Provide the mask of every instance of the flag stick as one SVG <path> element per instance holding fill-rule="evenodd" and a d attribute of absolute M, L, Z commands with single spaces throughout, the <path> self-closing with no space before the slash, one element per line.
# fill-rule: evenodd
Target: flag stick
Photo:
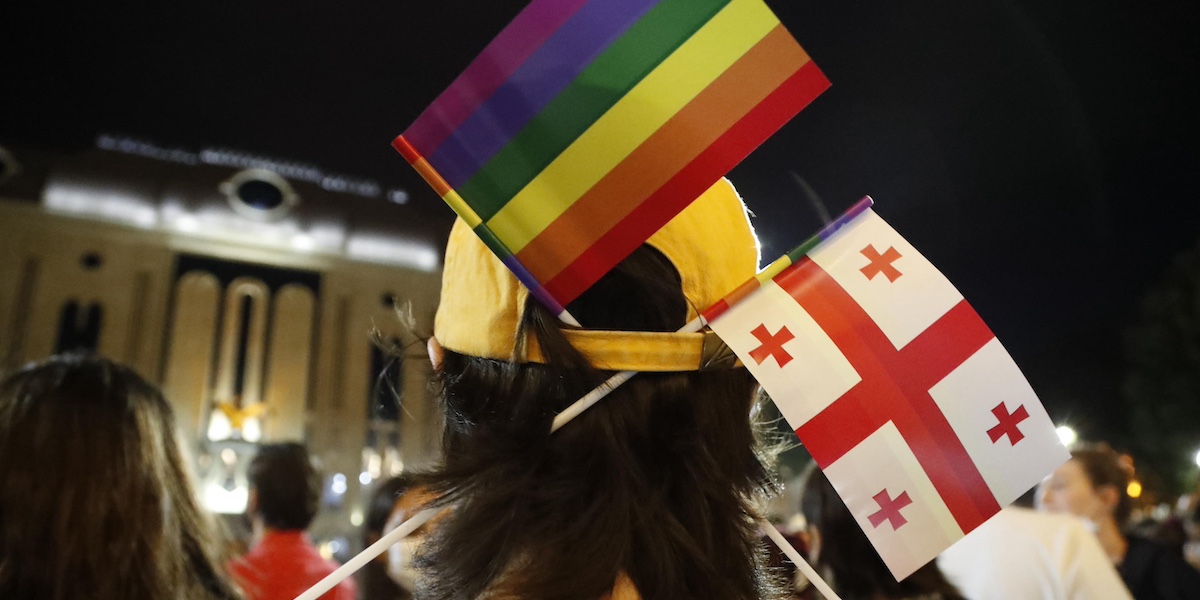
<path fill-rule="evenodd" d="M 631 371 L 621 371 L 614 375 L 584 396 L 569 406 L 554 418 L 551 429 L 552 433 L 605 397 L 612 391 L 634 376 L 637 372 Z"/>
<path fill-rule="evenodd" d="M 439 509 L 430 508 L 421 511 L 401 524 L 400 526 L 384 535 L 378 540 L 297 597 L 295 600 L 316 600 L 324 594 L 384 552 L 392 545 L 416 530 L 438 513 Z"/>
<path fill-rule="evenodd" d="M 870 197 L 864 197 L 831 223 L 797 247 L 775 261 L 714 305 L 732 305 L 747 295 L 750 290 L 773 278 L 874 203 Z M 303 593 L 295 600 L 315 600 L 383 552 L 390 546 L 421 526 L 436 513 L 436 509 L 426 509 L 411 518 L 367 548 Z M 568 407 L 556 416 L 551 427 L 551 434 L 602 399 L 615 389 L 636 375 L 636 371 L 622 371 L 615 374 Z M 775 531 L 773 526 L 767 526 L 767 534 L 829 600 L 840 600 L 800 555 Z M 683 333 L 698 332 L 708 324 L 705 315 L 714 307 L 711 307 L 676 331 Z M 578 326 L 574 319 L 564 308 L 558 317 L 565 322 Z"/>
<path fill-rule="evenodd" d="M 765 520 L 760 520 L 760 528 L 806 577 L 812 585 L 818 589 L 826 600 L 840 600 L 840 598 L 816 572 L 813 568 L 786 539 L 778 531 L 773 525 Z"/>

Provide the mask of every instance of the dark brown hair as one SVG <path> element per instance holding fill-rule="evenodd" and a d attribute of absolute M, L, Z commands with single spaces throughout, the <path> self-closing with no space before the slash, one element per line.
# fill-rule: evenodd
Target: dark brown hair
<path fill-rule="evenodd" d="M 411 488 L 412 484 L 408 477 L 397 476 L 380 481 L 372 493 L 369 502 L 363 525 L 364 547 L 369 545 L 380 538 L 395 506 L 401 496 Z"/>
<path fill-rule="evenodd" d="M 363 523 L 363 548 L 367 547 L 381 539 L 388 521 L 400 497 L 411 488 L 411 481 L 406 476 L 396 476 L 378 482 L 370 497 Z M 374 600 L 408 599 L 412 596 L 388 577 L 386 568 L 377 558 L 363 566 L 357 573 L 359 593 L 360 598 Z"/>
<path fill-rule="evenodd" d="M 760 598 L 778 593 L 763 568 L 765 557 L 753 518 L 756 503 L 772 485 L 750 412 L 757 384 L 745 369 L 640 374 L 551 436 L 552 417 L 612 373 L 597 372 L 565 340 L 553 315 L 532 301 L 526 306 L 522 328 L 536 338 L 551 364 L 516 364 L 447 352 L 437 375 L 446 416 L 443 465 L 422 479 L 453 509 L 436 525 L 420 551 L 418 566 L 423 568 L 422 598 L 533 598 L 594 600 L 610 592 L 620 572 L 629 576 L 643 598 Z M 676 271 L 662 255 L 645 245 L 567 308 L 589 329 L 673 331 L 683 325 L 688 311 Z"/>
<path fill-rule="evenodd" d="M 816 566 L 829 573 L 836 591 L 844 600 L 874 600 L 878 598 L 908 598 L 929 595 L 945 600 L 963 600 L 962 596 L 952 584 L 947 581 L 934 562 L 930 562 L 899 583 L 895 579 L 825 475 L 814 464 L 810 466 L 802 484 L 801 511 L 810 526 L 816 526 L 821 540 Z"/>
<path fill-rule="evenodd" d="M 165 598 L 236 598 L 218 561 L 210 523 L 197 504 L 174 429 L 172 411 L 157 389 L 132 371 L 102 358 L 61 355 L 11 374 L 0 381 L 0 537 L 0 596 L 4 598 L 151 600 Z"/>
<path fill-rule="evenodd" d="M 310 525 L 318 510 L 321 480 L 304 445 L 294 442 L 261 445 L 250 463 L 247 473 L 250 486 L 257 498 L 256 513 L 267 527 L 279 530 L 305 530 Z"/>
<path fill-rule="evenodd" d="M 1071 450 L 1072 459 L 1078 463 L 1094 489 L 1114 487 L 1118 500 L 1114 512 L 1114 517 L 1118 527 L 1126 527 L 1132 512 L 1132 502 L 1127 493 L 1129 474 L 1121 465 L 1118 453 L 1105 443 L 1098 443 L 1078 446 Z"/>

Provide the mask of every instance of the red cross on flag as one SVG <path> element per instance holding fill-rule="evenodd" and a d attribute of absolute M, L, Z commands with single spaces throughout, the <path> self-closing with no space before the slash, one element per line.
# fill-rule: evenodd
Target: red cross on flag
<path fill-rule="evenodd" d="M 1010 356 L 953 285 L 889 225 L 868 208 L 758 289 L 710 321 L 711 328 L 739 355 L 785 416 L 898 580 L 906 577 L 1027 490 L 1069 457 L 1042 405 Z"/>

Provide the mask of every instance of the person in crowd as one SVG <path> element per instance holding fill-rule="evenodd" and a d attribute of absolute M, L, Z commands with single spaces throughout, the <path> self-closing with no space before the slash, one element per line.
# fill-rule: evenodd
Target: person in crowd
<path fill-rule="evenodd" d="M 1071 516 L 1040 513 L 1022 505 L 1005 508 L 942 553 L 937 560 L 938 565 L 948 579 L 970 600 L 1009 600 L 1019 598 L 1035 598 L 1045 600 L 1131 600 L 1130 594 L 1096 539 L 1079 520 Z"/>
<path fill-rule="evenodd" d="M 413 584 L 402 588 L 398 581 L 410 581 L 415 578 L 411 576 L 412 571 L 411 560 L 404 559 L 413 555 L 411 535 L 403 541 L 390 547 L 388 552 L 380 555 L 359 572 L 359 600 L 408 600 L 412 598 Z M 410 492 L 413 488 L 411 480 L 403 475 L 381 481 L 372 495 L 364 524 L 363 545 L 367 547 L 375 543 L 385 534 L 398 526 L 394 519 L 406 517 L 413 502 Z M 406 496 L 411 500 L 405 501 Z"/>
<path fill-rule="evenodd" d="M 322 557 L 306 534 L 306 530 L 317 514 L 321 480 L 305 447 L 297 442 L 262 444 L 248 467 L 248 477 L 250 485 L 247 512 L 250 517 L 257 542 L 246 555 L 231 562 L 230 571 L 250 600 L 292 600 L 336 569 L 338 565 Z M 321 597 L 328 600 L 353 600 L 357 592 L 353 579 L 347 579 Z"/>
<path fill-rule="evenodd" d="M 387 576 L 411 598 L 418 588 L 419 573 L 415 565 L 418 549 L 431 528 L 439 519 L 421 525 L 415 530 L 388 548 L 387 559 Z M 416 485 L 409 487 L 400 494 L 384 528 L 385 534 L 401 526 L 404 522 L 413 517 L 433 498 L 423 486 Z"/>
<path fill-rule="evenodd" d="M 101 357 L 63 354 L 29 366 L 0 378 L 0 597 L 9 600 L 103 600 L 230 599 L 240 597 L 223 570 L 212 522 L 198 505 L 187 464 L 176 437 L 172 410 L 158 389 L 128 368 Z"/>
<path fill-rule="evenodd" d="M 1071 514 L 1084 519 L 1094 531 L 1105 553 L 1137 600 L 1179 600 L 1200 598 L 1200 573 L 1187 564 L 1179 554 L 1151 540 L 1124 532 L 1133 506 L 1126 492 L 1130 476 L 1121 465 L 1118 454 L 1105 444 L 1077 447 L 1071 451 L 1072 458 L 1043 481 L 1038 488 L 1037 501 L 1039 509 L 1050 512 Z"/>
<path fill-rule="evenodd" d="M 804 480 L 801 497 L 801 511 L 808 523 L 807 535 L 810 555 L 815 568 L 843 600 L 965 600 L 958 590 L 946 580 L 935 562 L 930 562 L 902 581 L 897 582 L 825 475 L 813 464 Z"/>
<path fill-rule="evenodd" d="M 762 540 L 768 551 L 767 567 L 778 574 L 786 584 L 789 594 L 785 597 L 791 600 L 809 600 L 820 598 L 819 594 L 799 570 L 789 557 L 765 535 Z M 775 525 L 781 536 L 807 561 L 809 554 L 806 540 L 801 532 L 787 532 L 780 529 L 777 525 Z"/>
<path fill-rule="evenodd" d="M 675 332 L 686 322 L 755 274 L 759 248 L 739 197 L 727 181 L 715 185 L 566 308 L 583 327 L 567 326 L 533 297 L 461 219 L 454 225 L 446 252 L 441 298 L 429 347 L 445 416 L 442 462 L 420 479 L 446 510 L 416 554 L 423 598 L 714 599 L 777 597 L 779 583 L 767 572 L 754 516 L 771 483 L 752 411 L 758 385 L 746 369 L 725 358 L 714 335 Z M 618 370 L 641 372 L 577 418 L 551 434 L 553 417 Z"/>
<path fill-rule="evenodd" d="M 1200 483 L 1197 490 L 1180 498 L 1178 509 L 1186 536 L 1183 548 L 1183 553 L 1186 561 L 1196 569 L 1200 569 Z"/>

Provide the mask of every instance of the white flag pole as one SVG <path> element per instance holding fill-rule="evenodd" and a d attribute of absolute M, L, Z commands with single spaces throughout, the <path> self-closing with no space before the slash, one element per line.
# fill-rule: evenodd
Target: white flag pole
<path fill-rule="evenodd" d="M 615 389 L 633 377 L 638 372 L 632 371 L 622 371 L 615 374 L 581 398 L 573 403 L 557 415 L 552 423 L 551 432 L 554 432 L 571 420 L 598 402 Z M 679 329 L 676 333 L 692 333 L 700 331 L 705 325 L 702 317 L 696 317 Z"/>
<path fill-rule="evenodd" d="M 399 527 L 385 534 L 378 540 L 297 597 L 296 600 L 316 600 L 324 594 L 384 552 L 393 544 L 398 542 L 427 522 L 441 510 L 432 508 L 423 510 L 402 523 Z"/>
<path fill-rule="evenodd" d="M 760 520 L 760 528 L 806 577 L 812 585 L 818 589 L 826 600 L 842 600 L 838 596 L 803 557 L 779 532 L 773 525 L 765 520 Z"/>

